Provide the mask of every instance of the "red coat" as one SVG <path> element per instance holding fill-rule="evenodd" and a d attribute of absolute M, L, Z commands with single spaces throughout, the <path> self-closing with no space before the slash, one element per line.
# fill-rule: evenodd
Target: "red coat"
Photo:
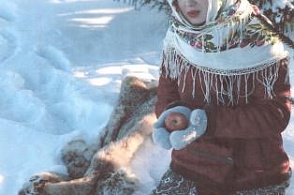
<path fill-rule="evenodd" d="M 204 194 L 214 194 L 207 191 L 213 190 L 218 195 L 232 191 L 242 190 L 256 188 L 281 183 L 289 178 L 289 160 L 283 148 L 281 133 L 287 126 L 290 118 L 291 102 L 289 101 L 290 93 L 290 86 L 289 82 L 285 82 L 288 76 L 287 71 L 288 61 L 284 59 L 279 67 L 278 78 L 273 87 L 274 98 L 265 98 L 264 86 L 260 83 L 256 81 L 253 93 L 250 94 L 248 102 L 245 103 L 245 98 L 240 98 L 237 104 L 229 106 L 224 101 L 224 104 L 217 104 L 216 96 L 212 91 L 210 104 L 205 102 L 203 93 L 197 93 L 193 99 L 192 95 L 193 81 L 191 74 L 186 74 L 185 90 L 182 92 L 183 82 L 178 83 L 177 79 L 172 79 L 165 75 L 165 69 L 160 77 L 158 89 L 158 100 L 156 104 L 156 115 L 159 116 L 163 111 L 172 104 L 175 106 L 180 104 L 185 105 L 192 109 L 202 108 L 206 111 L 208 119 L 208 126 L 205 134 L 182 150 L 173 150 L 171 166 L 172 170 L 188 179 L 195 181 L 198 186 L 198 190 Z M 195 87 L 196 91 L 201 91 L 202 84 L 198 78 Z M 183 79 L 184 75 L 180 75 L 178 79 Z M 195 69 L 195 67 L 188 69 L 191 70 Z"/>

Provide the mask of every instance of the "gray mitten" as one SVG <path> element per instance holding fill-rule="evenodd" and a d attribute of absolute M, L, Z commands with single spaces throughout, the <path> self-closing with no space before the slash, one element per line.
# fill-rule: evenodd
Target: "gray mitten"
<path fill-rule="evenodd" d="M 172 146 L 169 138 L 171 133 L 165 128 L 165 120 L 168 115 L 174 112 L 177 112 L 183 114 L 188 118 L 190 117 L 191 110 L 188 108 L 184 106 L 176 106 L 176 107 L 168 109 L 161 114 L 158 119 L 154 124 L 154 130 L 152 135 L 153 139 L 154 142 L 159 145 L 163 148 L 168 150 L 172 148 Z"/>
<path fill-rule="evenodd" d="M 188 128 L 184 130 L 176 131 L 171 132 L 169 140 L 171 145 L 175 150 L 179 150 L 182 149 L 192 142 L 205 133 L 207 126 L 207 116 L 204 110 L 200 109 L 196 109 L 191 112 L 190 119 L 190 124 Z"/>

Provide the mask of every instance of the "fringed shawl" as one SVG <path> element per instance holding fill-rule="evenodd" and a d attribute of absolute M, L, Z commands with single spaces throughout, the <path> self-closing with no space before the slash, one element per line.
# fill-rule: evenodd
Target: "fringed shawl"
<path fill-rule="evenodd" d="M 186 79 L 185 81 L 186 74 L 191 74 L 193 79 L 193 87 L 192 94 L 193 98 L 197 92 L 195 88 L 195 83 L 197 79 L 203 84 L 202 89 L 202 93 L 204 94 L 205 102 L 209 103 L 211 98 L 211 90 L 215 90 L 218 103 L 223 103 L 223 97 L 226 96 L 230 99 L 230 104 L 236 104 L 235 100 L 243 96 L 247 99 L 253 89 L 249 88 L 247 84 L 251 81 L 251 87 L 255 82 L 259 82 L 264 86 L 265 96 L 271 98 L 274 96 L 273 87 L 278 77 L 278 71 L 282 60 L 289 58 L 289 53 L 285 50 L 283 45 L 275 34 L 268 30 L 254 15 L 252 5 L 246 0 L 208 0 L 209 6 L 207 21 L 203 26 L 193 26 L 188 23 L 178 10 L 176 6 L 176 1 L 168 0 L 172 8 L 174 17 L 164 40 L 163 61 L 162 67 L 166 70 L 164 75 L 173 79 L 178 79 L 182 74 L 185 78 L 178 82 L 183 82 L 183 92 L 185 91 Z M 244 91 L 241 91 L 241 86 L 245 86 Z"/>

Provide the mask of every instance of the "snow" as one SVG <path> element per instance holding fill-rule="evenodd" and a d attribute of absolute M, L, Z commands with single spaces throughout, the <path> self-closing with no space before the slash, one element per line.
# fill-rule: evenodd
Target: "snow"
<path fill-rule="evenodd" d="M 0 195 L 11 195 L 16 194 L 23 184 L 31 176 L 39 172 L 50 171 L 65 172 L 65 168 L 60 161 L 59 152 L 63 145 L 74 138 L 81 137 L 90 143 L 94 143 L 96 138 L 107 122 L 118 96 L 121 82 L 126 75 L 135 75 L 147 80 L 158 79 L 158 66 L 160 59 L 160 52 L 167 25 L 167 21 L 164 15 L 156 10 L 151 11 L 147 8 L 143 8 L 139 11 L 125 4 L 107 0 L 0 0 L 0 86 L 1 90 L 0 101 Z M 154 146 L 151 142 L 141 149 L 132 164 L 135 174 L 144 182 L 137 194 L 147 194 L 154 186 L 167 166 L 169 159 L 169 153 Z M 294 165 L 294 125 L 292 121 L 284 134 L 286 149 Z M 287 194 L 294 194 L 294 185 L 293 180 Z"/>

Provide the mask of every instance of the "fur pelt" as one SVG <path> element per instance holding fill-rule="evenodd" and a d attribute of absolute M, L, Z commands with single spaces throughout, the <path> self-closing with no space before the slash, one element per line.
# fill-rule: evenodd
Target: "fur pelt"
<path fill-rule="evenodd" d="M 122 82 L 120 95 L 117 103 L 106 126 L 99 137 L 98 143 L 95 147 L 87 145 L 84 140 L 71 140 L 61 151 L 61 158 L 68 170 L 68 175 L 64 175 L 57 173 L 47 172 L 35 175 L 27 182 L 23 186 L 18 195 L 25 195 L 29 194 L 38 195 L 104 195 L 108 194 L 119 195 L 129 195 L 136 191 L 140 182 L 132 172 L 130 165 L 133 158 L 138 150 L 151 135 L 156 117 L 154 113 L 154 106 L 156 99 L 156 90 L 157 84 L 152 82 L 145 82 L 135 77 L 127 77 Z"/>

